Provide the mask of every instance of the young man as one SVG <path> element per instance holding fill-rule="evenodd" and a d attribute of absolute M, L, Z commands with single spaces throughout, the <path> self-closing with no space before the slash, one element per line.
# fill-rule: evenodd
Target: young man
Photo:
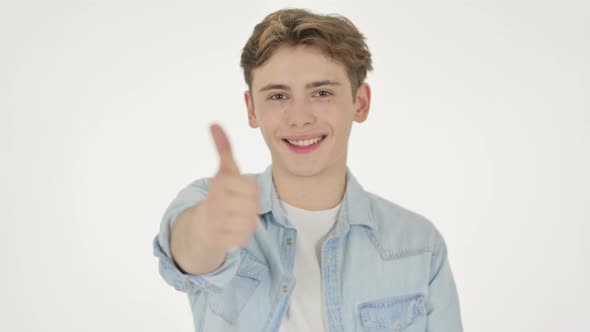
<path fill-rule="evenodd" d="M 347 167 L 347 149 L 352 123 L 365 121 L 369 113 L 371 89 L 364 81 L 368 70 L 372 70 L 370 54 L 363 37 L 350 21 L 342 17 L 317 15 L 304 10 L 289 9 L 272 13 L 257 25 L 243 50 L 241 62 L 248 87 L 245 97 L 249 126 L 260 129 L 272 156 L 272 164 L 261 174 L 241 174 L 233 158 L 227 137 L 218 125 L 212 125 L 211 131 L 220 159 L 219 171 L 213 177 L 198 179 L 182 190 L 164 213 L 160 232 L 154 240 L 154 253 L 160 260 L 160 273 L 167 283 L 188 295 L 194 319 L 195 331 L 442 331 L 449 332 L 462 331 L 457 292 L 447 258 L 445 242 L 434 226 L 423 217 L 364 190 Z"/>

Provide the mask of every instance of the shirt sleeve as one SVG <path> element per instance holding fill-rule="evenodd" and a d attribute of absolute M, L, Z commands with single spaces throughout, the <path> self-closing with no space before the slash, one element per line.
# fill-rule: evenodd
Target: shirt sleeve
<path fill-rule="evenodd" d="M 431 277 L 429 285 L 429 298 L 427 311 L 428 313 L 427 332 L 463 332 L 458 294 L 448 259 L 447 252 L 447 248 L 444 239 L 438 233 L 438 243 L 437 250 L 435 250 L 431 265 Z"/>
<path fill-rule="evenodd" d="M 230 248 L 222 265 L 214 271 L 207 274 L 195 275 L 182 272 L 172 258 L 170 247 L 170 236 L 172 227 L 178 216 L 186 209 L 202 201 L 207 195 L 208 179 L 200 179 L 195 181 L 188 186 L 181 190 L 165 211 L 160 224 L 160 230 L 153 240 L 153 254 L 159 259 L 159 273 L 166 282 L 177 290 L 186 293 L 194 293 L 202 290 L 217 293 L 221 292 L 222 287 L 231 280 L 237 271 L 240 262 L 241 256 L 239 248 Z"/>

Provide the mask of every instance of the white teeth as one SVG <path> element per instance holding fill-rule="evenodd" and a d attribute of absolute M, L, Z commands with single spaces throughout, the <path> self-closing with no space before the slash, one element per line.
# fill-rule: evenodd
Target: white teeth
<path fill-rule="evenodd" d="M 289 140 L 287 141 L 293 145 L 302 146 L 308 146 L 316 143 L 322 139 L 322 137 L 317 137 L 313 139 L 294 141 L 296 140 Z"/>

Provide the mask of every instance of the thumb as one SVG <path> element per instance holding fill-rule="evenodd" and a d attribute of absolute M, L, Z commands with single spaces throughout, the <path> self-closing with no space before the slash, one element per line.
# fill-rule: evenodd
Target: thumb
<path fill-rule="evenodd" d="M 212 124 L 210 127 L 211 134 L 215 143 L 218 154 L 220 158 L 220 163 L 219 172 L 239 174 L 240 172 L 238 167 L 234 160 L 229 141 L 222 127 L 217 124 Z"/>

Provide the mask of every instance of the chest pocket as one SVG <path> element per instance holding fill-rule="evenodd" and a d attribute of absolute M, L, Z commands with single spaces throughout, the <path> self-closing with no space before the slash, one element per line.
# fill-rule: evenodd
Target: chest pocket
<path fill-rule="evenodd" d="M 247 303 L 260 283 L 268 274 L 268 267 L 255 259 L 253 255 L 246 250 L 242 248 L 242 255 L 240 265 L 233 279 L 225 286 L 220 294 L 216 294 L 209 297 L 209 308 L 216 314 L 221 317 L 230 324 L 235 324 L 241 311 Z"/>
<path fill-rule="evenodd" d="M 359 309 L 362 331 L 369 332 L 402 331 L 409 331 L 414 326 L 419 326 L 411 324 L 425 315 L 424 295 L 420 293 L 400 296 L 381 299 L 360 304 Z M 420 329 L 416 329 L 418 332 Z"/>

